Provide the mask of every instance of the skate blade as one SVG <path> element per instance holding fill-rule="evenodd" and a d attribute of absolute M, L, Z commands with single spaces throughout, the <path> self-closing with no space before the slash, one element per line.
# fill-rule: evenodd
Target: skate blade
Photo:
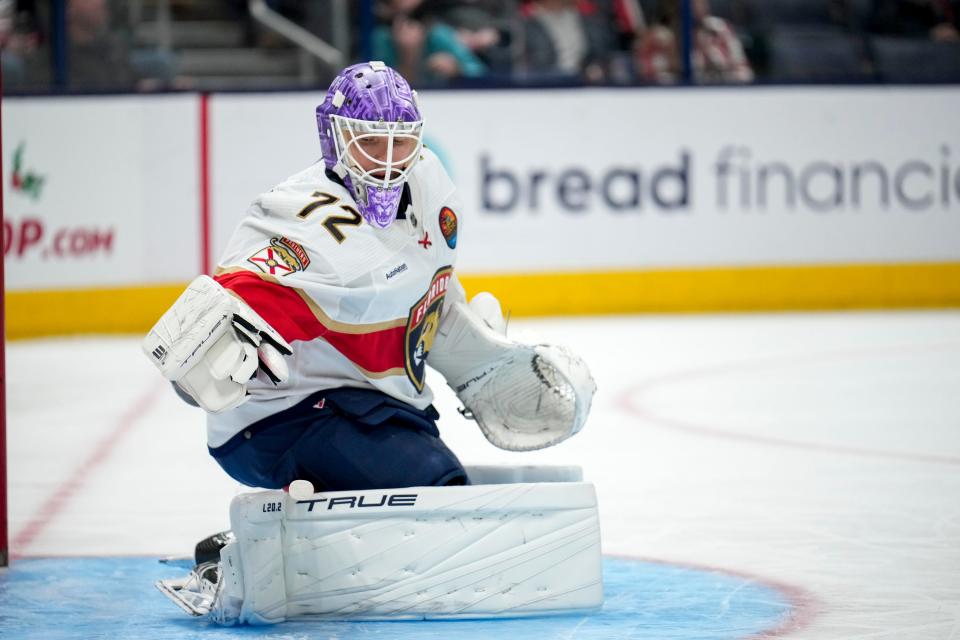
<path fill-rule="evenodd" d="M 158 580 L 154 584 L 159 591 L 184 611 L 192 616 L 201 617 L 209 614 L 209 608 L 198 607 L 192 603 L 184 599 L 181 594 L 183 579 L 173 579 L 171 580 Z"/>
<path fill-rule="evenodd" d="M 161 558 L 158 561 L 162 564 L 179 568 L 183 568 L 191 571 L 195 565 L 194 558 L 191 556 L 170 556 Z"/>

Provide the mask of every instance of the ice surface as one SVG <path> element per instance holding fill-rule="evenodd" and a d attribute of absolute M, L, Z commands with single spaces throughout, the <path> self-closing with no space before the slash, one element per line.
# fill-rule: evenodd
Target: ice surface
<path fill-rule="evenodd" d="M 790 598 L 796 615 L 774 635 L 813 640 L 960 640 L 960 312 L 905 312 L 577 318 L 512 321 L 510 331 L 565 343 L 580 353 L 593 369 L 599 388 L 590 420 L 578 436 L 548 451 L 519 454 L 497 450 L 455 412 L 456 399 L 435 379 L 444 438 L 466 464 L 579 464 L 598 490 L 605 554 L 646 559 L 679 567 L 709 567 L 773 587 Z M 9 492 L 12 551 L 17 556 L 156 556 L 188 553 L 198 538 L 226 527 L 229 501 L 241 488 L 224 475 L 205 450 L 202 414 L 179 401 L 139 351 L 139 338 L 86 338 L 15 342 L 7 346 Z M 751 630 L 729 628 L 729 638 L 750 637 Z M 558 637 L 603 637 L 575 630 Z M 708 637 L 686 628 L 677 638 Z"/>

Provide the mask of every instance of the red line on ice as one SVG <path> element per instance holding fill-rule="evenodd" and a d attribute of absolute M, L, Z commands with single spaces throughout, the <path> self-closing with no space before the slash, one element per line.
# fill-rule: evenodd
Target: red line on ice
<path fill-rule="evenodd" d="M 774 627 L 749 635 L 741 640 L 759 640 L 782 637 L 801 630 L 809 626 L 819 612 L 820 605 L 815 596 L 801 587 L 781 582 L 747 572 L 682 561 L 677 562 L 655 558 L 617 554 L 604 554 L 604 557 L 612 557 L 652 563 L 661 565 L 729 575 L 743 579 L 753 583 L 760 584 L 780 593 L 789 601 L 790 609 L 787 613 Z"/>
<path fill-rule="evenodd" d="M 791 357 L 782 357 L 730 363 L 677 372 L 650 379 L 621 393 L 617 404 L 627 412 L 657 425 L 702 436 L 751 442 L 764 445 L 777 446 L 867 457 L 953 465 L 960 465 L 960 457 L 955 456 L 882 450 L 753 434 L 719 428 L 704 424 L 661 416 L 642 405 L 641 395 L 657 388 L 734 373 L 769 370 L 813 362 L 826 362 L 861 357 L 929 352 L 939 352 L 945 349 L 957 349 L 957 343 L 902 346 L 872 349 L 856 349 Z"/>
<path fill-rule="evenodd" d="M 85 481 L 104 463 L 126 435 L 132 431 L 139 418 L 145 414 L 150 406 L 159 396 L 160 386 L 154 384 L 120 417 L 117 425 L 99 441 L 90 454 L 41 506 L 36 514 L 12 540 L 10 545 L 12 552 L 17 556 L 23 556 L 22 551 L 31 545 L 48 526 L 65 508 L 84 485 Z"/>

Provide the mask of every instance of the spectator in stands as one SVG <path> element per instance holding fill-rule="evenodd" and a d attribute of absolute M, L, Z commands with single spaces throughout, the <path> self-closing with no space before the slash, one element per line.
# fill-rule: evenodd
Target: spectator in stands
<path fill-rule="evenodd" d="M 753 81 L 754 75 L 741 43 L 730 24 L 721 18 L 710 14 L 709 0 L 692 0 L 693 14 L 693 32 L 692 61 L 694 80 L 699 83 L 744 83 Z M 681 36 L 681 21 L 678 0 L 660 0 L 657 4 L 653 27 L 649 29 L 638 51 L 640 75 L 644 80 L 661 84 L 677 82 L 681 76 L 682 64 L 680 48 Z"/>
<path fill-rule="evenodd" d="M 377 5 L 382 24 L 375 29 L 372 35 L 372 57 L 379 60 L 396 69 L 413 84 L 442 84 L 458 78 L 467 78 L 483 76 L 487 73 L 487 67 L 457 36 L 456 31 L 452 27 L 437 20 L 422 0 L 384 0 Z"/>
<path fill-rule="evenodd" d="M 633 61 L 634 51 L 641 46 L 647 27 L 645 15 L 639 0 L 590 0 L 596 6 L 606 27 L 613 36 L 612 49 L 607 56 L 606 64 L 608 81 L 620 84 L 631 84 L 635 81 L 636 73 Z"/>
<path fill-rule="evenodd" d="M 42 39 L 39 27 L 34 3 L 14 0 L 0 0 L 0 55 L 4 85 L 8 88 L 44 88 L 49 82 L 49 75 L 45 70 L 46 57 L 41 55 L 40 47 Z"/>
<path fill-rule="evenodd" d="M 69 84 L 71 89 L 90 90 L 128 90 L 135 88 L 136 76 L 131 61 L 127 44 L 117 32 L 111 30 L 111 12 L 108 0 L 68 0 L 66 10 L 69 50 L 68 56 Z"/>
<path fill-rule="evenodd" d="M 623 51 L 632 51 L 639 42 L 645 32 L 647 26 L 646 19 L 642 6 L 638 0 L 593 0 L 593 2 L 605 16 L 605 21 L 613 31 L 616 37 L 615 49 Z"/>
<path fill-rule="evenodd" d="M 513 63 L 513 53 L 511 49 L 513 38 L 513 26 L 518 19 L 515 0 L 424 0 L 423 6 L 435 19 L 454 28 L 458 37 L 488 68 L 492 72 L 507 74 L 511 72 Z"/>
<path fill-rule="evenodd" d="M 875 33 L 887 35 L 896 35 L 908 37 L 925 37 L 937 41 L 960 41 L 960 14 L 960 7 L 950 0 L 873 0 L 870 19 L 870 30 Z"/>
<path fill-rule="evenodd" d="M 604 82 L 607 77 L 607 60 L 614 47 L 614 32 L 605 24 L 596 4 L 580 0 L 530 0 L 522 6 L 523 20 L 523 67 L 530 75 L 553 76 L 560 78 L 579 78 L 587 82 Z"/>

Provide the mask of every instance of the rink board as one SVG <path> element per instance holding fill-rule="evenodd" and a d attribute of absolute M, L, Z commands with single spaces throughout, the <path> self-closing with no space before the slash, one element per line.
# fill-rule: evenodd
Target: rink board
<path fill-rule="evenodd" d="M 881 264 L 720 268 L 622 272 L 464 275 L 460 279 L 470 297 L 481 291 L 493 291 L 511 316 L 590 315 L 639 312 L 665 313 L 847 309 L 935 308 L 960 305 L 960 262 L 952 263 Z M 171 284 L 127 288 L 6 292 L 8 339 L 18 339 L 70 333 L 145 333 L 187 286 L 187 281 Z"/>
<path fill-rule="evenodd" d="M 183 575 L 184 569 L 159 563 L 155 558 L 117 558 L 32 558 L 15 560 L 13 566 L 0 575 L 0 637 L 27 640 L 58 640 L 94 638 L 176 640 L 223 638 L 274 638 L 278 639 L 380 637 L 396 639 L 461 638 L 465 640 L 498 637 L 514 640 L 561 638 L 667 640 L 671 639 L 736 640 L 795 629 L 797 620 L 803 617 L 788 591 L 760 581 L 719 571 L 619 558 L 604 558 L 605 605 L 596 614 L 498 620 L 362 622 L 322 621 L 294 621 L 271 627 L 220 627 L 184 614 L 152 587 L 155 580 Z"/>
<path fill-rule="evenodd" d="M 457 269 L 469 291 L 493 291 L 513 316 L 655 312 L 960 307 L 960 150 L 956 114 L 960 109 L 960 87 L 863 87 L 788 87 L 588 88 L 518 91 L 436 91 L 423 94 L 427 144 L 451 174 L 459 192 Z M 196 273 L 211 273 L 231 234 L 257 195 L 318 160 L 314 110 L 323 92 L 106 96 L 5 97 L 2 142 L 7 338 L 70 334 L 146 332 Z M 62 151 L 65 145 L 83 151 L 83 164 Z"/>

